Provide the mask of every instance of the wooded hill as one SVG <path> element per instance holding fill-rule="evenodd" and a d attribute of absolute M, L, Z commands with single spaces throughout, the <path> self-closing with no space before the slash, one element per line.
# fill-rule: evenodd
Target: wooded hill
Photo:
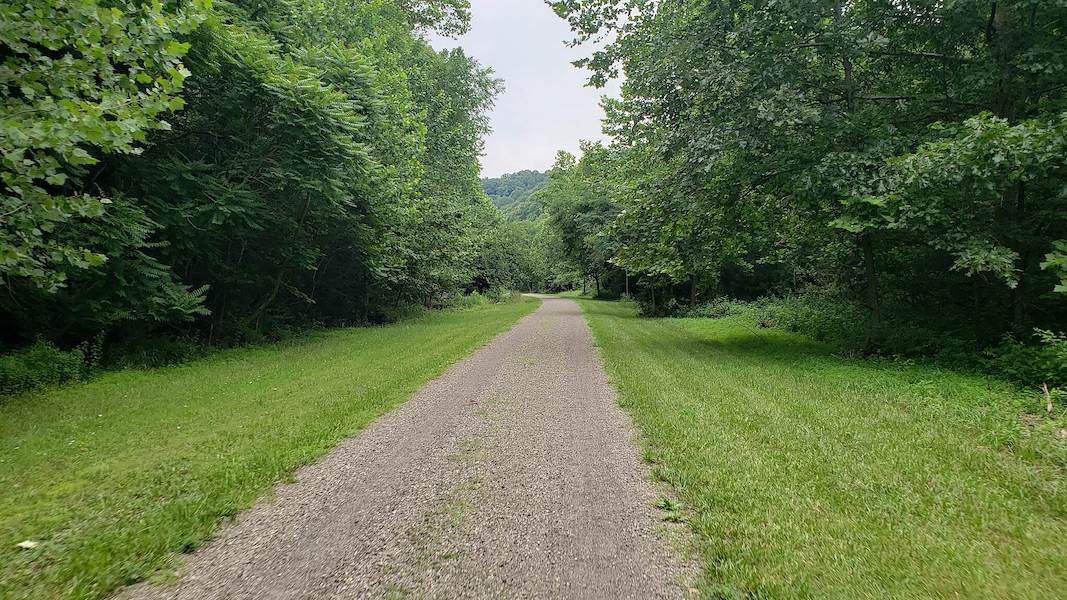
<path fill-rule="evenodd" d="M 496 178 L 481 178 L 482 188 L 496 207 L 501 210 L 509 220 L 535 220 L 542 215 L 542 205 L 533 195 L 544 186 L 548 179 L 548 173 L 534 170 L 524 170 L 514 173 L 506 174 Z"/>

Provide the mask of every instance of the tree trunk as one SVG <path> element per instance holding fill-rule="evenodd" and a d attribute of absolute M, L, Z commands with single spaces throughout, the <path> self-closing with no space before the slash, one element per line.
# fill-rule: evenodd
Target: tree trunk
<path fill-rule="evenodd" d="M 876 331 L 881 325 L 882 316 L 878 289 L 877 272 L 875 266 L 875 257 L 872 236 L 868 231 L 861 236 L 860 243 L 863 255 L 865 287 L 865 296 L 871 315 L 870 325 L 868 331 L 868 344 L 872 341 Z"/>
<path fill-rule="evenodd" d="M 368 285 L 364 285 L 361 296 L 361 305 L 360 309 L 361 313 L 361 323 L 365 323 L 369 322 L 370 289 Z"/>
<path fill-rule="evenodd" d="M 841 54 L 841 58 L 843 74 L 843 82 L 842 82 L 847 113 L 851 116 L 855 109 L 855 90 L 853 72 L 853 67 L 851 62 L 851 58 L 847 51 L 842 50 Z M 836 0 L 833 7 L 834 18 L 835 24 L 841 25 L 843 20 L 843 11 L 842 0 Z"/>
<path fill-rule="evenodd" d="M 269 294 L 245 321 L 247 324 L 255 321 L 256 325 L 257 332 L 259 327 L 260 318 L 264 310 L 269 307 L 277 296 L 284 281 L 284 270 L 276 276 L 271 292 Z"/>
<path fill-rule="evenodd" d="M 1023 337 L 1028 331 L 1029 322 L 1026 301 L 1026 290 L 1028 282 L 1028 272 L 1031 267 L 1030 263 L 1031 255 L 1025 241 L 1015 236 L 1022 236 L 1022 226 L 1025 215 L 1025 189 L 1023 181 L 1019 181 L 1013 188 L 1015 192 L 1015 197 L 1008 200 L 1013 200 L 1011 215 L 1011 226 L 1016 230 L 1007 232 L 1012 237 L 1011 246 L 1019 255 L 1020 269 L 1018 275 L 1018 283 L 1012 291 L 1012 322 L 1013 332 L 1018 336 Z"/>
<path fill-rule="evenodd" d="M 992 5 L 986 33 L 987 42 L 998 71 L 990 107 L 995 116 L 1005 119 L 1011 124 L 1017 124 L 1020 110 L 1020 100 L 1025 98 L 1026 91 L 1022 83 L 1015 75 L 1013 60 L 1015 52 L 1011 45 L 1009 33 L 1013 25 L 1010 13 L 1010 7 L 1006 1 L 995 1 Z M 1001 233 L 1003 242 L 1019 255 L 1020 270 L 1016 287 L 1011 292 L 1012 329 L 1016 335 L 1025 335 L 1027 326 L 1026 293 L 1028 254 L 1025 241 L 1023 237 L 1025 212 L 1025 189 L 1022 181 L 1014 180 L 1008 182 L 1001 193 Z"/>
<path fill-rule="evenodd" d="M 600 296 L 600 275 L 598 274 L 594 276 L 595 286 L 595 298 L 599 298 Z"/>
<path fill-rule="evenodd" d="M 990 107 L 993 114 L 1014 123 L 1016 119 L 1017 107 L 1016 100 L 1019 94 L 1019 82 L 1013 77 L 1014 67 L 1012 63 L 1013 51 L 1007 40 L 1011 26 L 1008 3 L 1004 1 L 995 1 L 992 5 L 986 33 L 987 42 L 998 71 Z"/>
<path fill-rule="evenodd" d="M 697 279 L 695 274 L 691 274 L 690 279 L 690 302 L 691 306 L 695 306 L 697 303 L 698 292 L 697 287 Z"/>
<path fill-rule="evenodd" d="M 881 309 L 878 290 L 872 234 L 868 230 L 861 235 L 859 242 L 863 257 L 865 298 L 871 317 L 866 333 L 867 345 L 871 345 L 881 325 Z M 851 57 L 847 49 L 841 48 L 842 84 L 846 108 L 846 113 L 850 120 L 856 109 L 856 101 L 855 84 Z M 844 26 L 843 4 L 842 0 L 835 0 L 833 7 L 834 23 L 840 26 Z M 846 147 L 851 146 L 851 141 L 845 140 Z"/>
<path fill-rule="evenodd" d="M 624 292 L 626 296 L 629 296 L 630 292 L 629 291 L 629 277 L 628 272 L 624 272 Z"/>
<path fill-rule="evenodd" d="M 1028 317 L 1026 308 L 1025 287 L 1026 282 L 1025 273 L 1020 273 L 1018 285 L 1012 290 L 1012 330 L 1015 335 L 1019 337 L 1025 336 L 1028 331 Z M 1023 262 L 1025 269 L 1025 258 Z"/>

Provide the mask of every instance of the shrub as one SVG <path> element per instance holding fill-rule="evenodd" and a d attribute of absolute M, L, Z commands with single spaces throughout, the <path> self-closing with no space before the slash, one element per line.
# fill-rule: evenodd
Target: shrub
<path fill-rule="evenodd" d="M 522 296 L 508 289 L 500 288 L 491 288 L 483 292 L 473 291 L 469 294 L 455 296 L 447 305 L 453 308 L 475 308 L 486 305 L 491 303 L 495 304 L 521 301 Z"/>
<path fill-rule="evenodd" d="M 685 316 L 684 312 L 688 308 L 675 298 L 671 297 L 665 300 L 660 300 L 653 304 L 651 294 L 645 294 L 638 297 L 638 310 L 640 315 L 646 317 L 674 317 Z"/>
<path fill-rule="evenodd" d="M 730 316 L 749 315 L 754 315 L 757 309 L 755 304 L 731 299 L 727 297 L 719 297 L 708 302 L 694 306 L 682 312 L 679 316 L 691 318 L 721 318 Z"/>
<path fill-rule="evenodd" d="M 757 320 L 768 326 L 773 326 L 805 335 L 811 338 L 845 349 L 853 350 L 863 348 L 867 342 L 868 317 L 864 308 L 853 303 L 843 300 L 832 293 L 820 291 L 810 291 L 805 293 L 778 299 L 769 299 L 759 303 L 755 315 Z"/>
<path fill-rule="evenodd" d="M 516 294 L 509 289 L 499 288 L 491 288 L 484 293 L 484 296 L 492 303 L 505 303 L 510 302 L 515 298 L 521 298 L 521 294 Z"/>
<path fill-rule="evenodd" d="M 165 336 L 161 335 L 131 339 L 109 349 L 112 358 L 109 362 L 109 367 L 126 368 L 155 368 L 183 363 L 203 356 L 208 352 L 205 344 L 200 340 L 191 336 Z"/>
<path fill-rule="evenodd" d="M 986 369 L 1030 387 L 1046 384 L 1055 388 L 1067 387 L 1067 336 L 1038 329 L 1037 336 L 1041 344 L 1025 344 L 1013 338 L 1007 338 L 999 345 L 989 349 L 982 355 Z"/>
<path fill-rule="evenodd" d="M 890 315 L 879 329 L 870 337 L 868 310 L 861 305 L 846 300 L 832 291 L 813 288 L 805 292 L 782 298 L 766 298 L 753 302 L 743 302 L 724 297 L 677 312 L 677 316 L 701 318 L 745 317 L 761 327 L 778 327 L 829 344 L 849 353 L 874 354 L 891 357 L 928 360 L 944 367 L 985 372 L 1032 388 L 1047 384 L 1054 399 L 1067 394 L 1067 334 L 1037 329 L 1033 340 L 1021 341 L 1009 337 L 996 346 L 980 351 L 977 340 L 949 332 L 936 330 L 911 321 L 901 315 Z"/>
<path fill-rule="evenodd" d="M 464 309 L 476 308 L 488 304 L 490 301 L 488 297 L 477 291 L 474 291 L 469 294 L 463 295 L 458 295 L 451 300 L 449 306 L 453 308 Z"/>
<path fill-rule="evenodd" d="M 39 341 L 28 347 L 0 357 L 0 394 L 13 394 L 27 391 L 47 385 L 55 385 L 82 378 L 86 374 L 87 366 L 84 353 L 78 349 L 64 351 L 45 341 Z"/>

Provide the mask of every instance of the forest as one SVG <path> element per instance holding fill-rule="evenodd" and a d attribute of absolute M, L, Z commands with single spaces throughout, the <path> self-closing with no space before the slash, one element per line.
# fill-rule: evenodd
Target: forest
<path fill-rule="evenodd" d="M 648 315 L 715 316 L 754 309 L 760 323 L 799 331 L 856 353 L 937 359 L 955 366 L 987 368 L 1034 387 L 1067 383 L 1067 133 L 1067 6 L 1054 2 L 918 1 L 733 2 L 614 0 L 567 0 L 550 3 L 572 26 L 578 42 L 601 40 L 604 46 L 581 61 L 595 86 L 622 77 L 622 97 L 604 101 L 611 144 L 586 144 L 580 158 L 562 153 L 539 197 L 572 272 L 592 282 L 599 294 L 634 296 Z"/>
<path fill-rule="evenodd" d="M 467 3 L 460 0 L 322 2 L 287 0 L 77 3 L 49 0 L 32 9 L 4 3 L 3 222 L 0 228 L 2 346 L 51 354 L 77 348 L 86 361 L 171 360 L 196 347 L 253 343 L 307 327 L 392 321 L 413 305 L 442 306 L 465 294 L 586 289 L 597 295 L 634 297 L 648 316 L 715 314 L 757 308 L 764 324 L 791 328 L 860 353 L 928 357 L 994 370 L 1029 384 L 1067 382 L 1067 158 L 1067 7 L 1038 0 L 994 4 L 982 1 L 709 3 L 700 1 L 596 0 L 550 2 L 575 32 L 574 44 L 599 40 L 599 49 L 580 61 L 595 87 L 621 77 L 622 96 L 603 100 L 610 143 L 585 143 L 579 158 L 562 151 L 548 174 L 531 170 L 479 181 L 479 157 L 499 79 L 460 50 L 433 51 L 426 34 L 457 35 L 469 26 Z"/>
<path fill-rule="evenodd" d="M 2 105 L 3 193 L 0 208 L 0 274 L 6 292 L 0 297 L 0 345 L 10 350 L 30 347 L 22 362 L 63 362 L 62 352 L 76 348 L 70 360 L 168 362 L 207 346 L 253 343 L 307 327 L 392 321 L 410 305 L 438 306 L 467 291 L 494 292 L 533 285 L 518 279 L 513 256 L 525 230 L 510 230 L 480 188 L 478 162 L 489 110 L 502 83 L 461 50 L 435 52 L 425 39 L 430 32 L 455 36 L 469 25 L 467 3 L 461 0 L 379 1 L 224 0 L 79 2 L 0 2 L 4 68 Z M 11 391 L 34 374 L 9 361 L 3 386 Z M 60 379 L 78 364 L 42 376 Z"/>
<path fill-rule="evenodd" d="M 526 170 L 507 174 L 497 178 L 482 178 L 482 188 L 495 206 L 499 209 L 511 220 L 535 220 L 542 215 L 542 205 L 533 195 L 547 182 L 547 172 Z"/>
<path fill-rule="evenodd" d="M 1053 598 L 1067 577 L 1067 0 L 145 0 L 0 0 L 0 599 L 274 597 Z M 577 67 L 592 89 L 603 91 L 603 138 L 528 144 L 545 163 L 491 178 L 531 150 L 503 158 L 485 150 L 502 108 L 534 88 L 510 84 L 470 37 L 480 28 L 500 54 L 515 53 L 546 95 L 567 96 L 545 73 Z M 579 137 L 559 112 L 560 123 L 534 123 L 538 133 Z M 570 52 L 538 44 L 554 26 Z"/>

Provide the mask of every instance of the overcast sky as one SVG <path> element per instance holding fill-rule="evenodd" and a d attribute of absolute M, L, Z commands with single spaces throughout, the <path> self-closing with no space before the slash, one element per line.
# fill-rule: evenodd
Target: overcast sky
<path fill-rule="evenodd" d="M 493 131 L 487 140 L 482 165 L 482 176 L 492 177 L 525 169 L 545 170 L 553 164 L 557 150 L 564 149 L 577 154 L 579 140 L 604 140 L 601 131 L 602 110 L 598 100 L 605 90 L 583 87 L 588 73 L 572 66 L 571 62 L 586 55 L 588 51 L 566 47 L 564 43 L 572 37 L 569 27 L 541 0 L 472 0 L 472 31 L 458 39 L 431 37 L 431 44 L 438 49 L 460 46 L 484 65 L 492 68 L 497 77 L 504 80 L 505 91 L 497 100 L 491 119 Z M 609 92 L 617 96 L 617 86 Z"/>

